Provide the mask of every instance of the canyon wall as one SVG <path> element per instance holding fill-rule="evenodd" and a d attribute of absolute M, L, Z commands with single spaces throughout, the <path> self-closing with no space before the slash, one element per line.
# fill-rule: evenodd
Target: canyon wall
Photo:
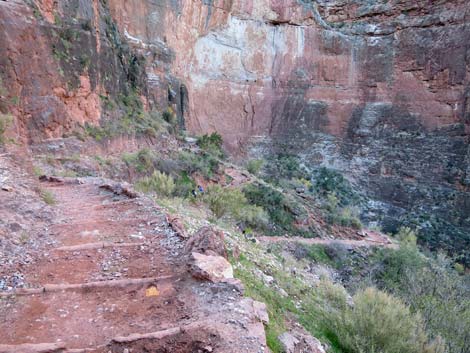
<path fill-rule="evenodd" d="M 84 123 L 96 124 L 117 114 L 106 108 L 106 102 L 136 88 L 145 107 L 163 110 L 171 106 L 187 129 L 194 133 L 217 131 L 223 135 L 227 148 L 236 155 L 267 155 L 281 151 L 300 155 L 306 167 L 312 169 L 324 165 L 341 170 L 371 200 L 364 208 L 363 218 L 381 223 L 385 230 L 393 230 L 402 223 L 420 227 L 424 238 L 432 247 L 463 248 L 470 246 L 470 5 L 464 0 L 396 0 L 382 1 L 360 0 L 153 0 L 54 0 L 21 1 L 0 1 L 0 61 L 1 75 L 10 95 L 19 99 L 9 107 L 19 117 L 16 128 L 29 143 L 48 137 L 59 137 Z"/>

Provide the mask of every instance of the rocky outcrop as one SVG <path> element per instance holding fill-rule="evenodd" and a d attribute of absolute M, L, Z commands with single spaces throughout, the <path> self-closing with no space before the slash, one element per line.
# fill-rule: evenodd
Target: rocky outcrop
<path fill-rule="evenodd" d="M 427 242 L 433 246 L 446 247 L 452 252 L 468 246 L 470 199 L 470 58 L 470 7 L 465 0 L 432 2 L 391 0 L 386 2 L 326 0 L 176 1 L 99 0 L 25 1 L 0 1 L 0 58 L 1 76 L 11 98 L 18 103 L 10 105 L 11 112 L 18 117 L 16 127 L 20 135 L 32 142 L 69 133 L 78 125 L 96 125 L 101 121 L 115 119 L 128 109 L 129 99 L 119 99 L 136 94 L 144 107 L 172 108 L 178 115 L 180 124 L 195 133 L 215 131 L 222 133 L 227 149 L 238 154 L 246 152 L 256 156 L 276 153 L 276 146 L 301 156 L 306 166 L 313 170 L 321 164 L 341 170 L 372 200 L 365 209 L 363 219 L 381 222 L 387 232 L 404 223 L 422 228 Z"/>

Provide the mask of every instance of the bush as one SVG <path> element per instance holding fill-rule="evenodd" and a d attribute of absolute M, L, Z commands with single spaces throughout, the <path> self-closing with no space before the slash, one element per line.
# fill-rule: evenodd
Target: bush
<path fill-rule="evenodd" d="M 12 122 L 13 120 L 13 118 L 9 115 L 0 114 L 0 145 L 3 145 L 6 141 L 4 135 L 6 131 Z"/>
<path fill-rule="evenodd" d="M 168 123 L 173 126 L 177 124 L 177 120 L 176 115 L 172 108 L 168 107 L 163 113 L 162 116 L 163 120 L 164 120 Z"/>
<path fill-rule="evenodd" d="M 175 184 L 174 179 L 170 176 L 159 171 L 154 171 L 150 177 L 145 177 L 139 180 L 136 185 L 138 189 L 144 192 L 155 192 L 159 195 L 168 197 L 172 195 L 175 189 Z"/>
<path fill-rule="evenodd" d="M 187 197 L 191 195 L 191 191 L 196 188 L 196 184 L 192 178 L 185 172 L 183 172 L 175 181 L 175 188 L 174 192 L 175 196 L 183 197 Z"/>
<path fill-rule="evenodd" d="M 209 208 L 216 217 L 220 218 L 229 213 L 233 215 L 239 213 L 242 206 L 247 204 L 246 198 L 240 190 L 236 189 L 231 189 L 227 188 L 225 189 L 218 185 L 210 185 L 207 189 L 203 196 L 203 201 L 207 204 Z"/>
<path fill-rule="evenodd" d="M 252 159 L 248 161 L 246 167 L 249 173 L 253 174 L 257 176 L 264 164 L 264 160 L 260 159 Z"/>
<path fill-rule="evenodd" d="M 340 212 L 337 219 L 335 219 L 335 223 L 339 224 L 342 226 L 347 227 L 351 227 L 356 229 L 360 229 L 362 228 L 362 224 L 357 215 L 358 211 L 357 210 L 350 207 L 344 207 Z"/>
<path fill-rule="evenodd" d="M 205 134 L 204 135 L 199 137 L 197 141 L 198 146 L 202 149 L 209 149 L 213 147 L 217 148 L 221 148 L 222 146 L 223 140 L 221 136 L 221 135 L 216 132 L 214 132 L 209 135 Z"/>
<path fill-rule="evenodd" d="M 331 257 L 327 253 L 324 245 L 318 244 L 306 245 L 298 243 L 297 245 L 296 252 L 299 256 L 298 258 L 305 257 L 317 263 L 329 265 L 333 264 Z M 304 252 L 303 256 L 300 255 Z"/>
<path fill-rule="evenodd" d="M 377 264 L 376 266 L 374 278 L 375 282 L 379 284 L 380 287 L 390 289 L 395 289 L 401 287 L 403 279 L 406 278 L 407 273 L 418 271 L 425 265 L 425 258 L 420 253 L 416 246 L 412 246 L 408 244 L 403 244 L 397 249 L 382 249 L 378 250 L 373 261 Z"/>
<path fill-rule="evenodd" d="M 295 232 L 295 229 L 293 224 L 295 219 L 293 212 L 293 207 L 281 193 L 272 188 L 262 185 L 248 184 L 242 191 L 250 203 L 262 207 L 268 213 L 272 226 L 270 230 L 272 234 L 279 234 L 286 231 Z"/>
<path fill-rule="evenodd" d="M 346 293 L 336 286 L 331 285 L 323 289 L 324 306 L 321 315 L 325 325 L 332 330 L 331 334 L 336 336 L 336 340 L 344 351 L 358 353 L 419 353 L 444 352 L 441 344 L 429 344 L 427 336 L 424 331 L 423 321 L 419 315 L 411 313 L 410 309 L 398 299 L 386 293 L 373 288 L 369 288 L 359 291 L 353 298 L 353 305 L 348 305 Z"/>
<path fill-rule="evenodd" d="M 56 204 L 56 200 L 53 193 L 47 190 L 41 189 L 39 190 L 39 194 L 41 198 L 46 204 L 50 205 L 54 205 Z"/>
<path fill-rule="evenodd" d="M 281 179 L 291 180 L 294 179 L 309 179 L 309 175 L 305 168 L 301 166 L 299 159 L 297 156 L 292 155 L 284 153 L 281 153 L 269 159 L 265 166 L 268 175 L 268 179 L 272 182 L 278 184 Z"/>
<path fill-rule="evenodd" d="M 178 159 L 182 169 L 189 174 L 197 172 L 201 173 L 205 178 L 209 178 L 213 176 L 213 174 L 217 172 L 219 167 L 219 162 L 216 158 L 209 154 L 199 155 L 189 152 L 184 151 L 179 153 Z"/>
<path fill-rule="evenodd" d="M 216 158 L 224 158 L 225 155 L 222 148 L 223 141 L 221 135 L 216 132 L 209 135 L 205 134 L 205 135 L 199 137 L 197 141 L 198 146 L 206 153 Z"/>
<path fill-rule="evenodd" d="M 257 229 L 266 229 L 269 223 L 269 217 L 265 210 L 261 207 L 253 205 L 245 204 L 234 216 L 237 220 L 245 224 L 246 226 Z"/>
<path fill-rule="evenodd" d="M 351 227 L 357 229 L 362 229 L 362 224 L 358 216 L 359 211 L 355 208 L 348 206 L 341 208 L 339 207 L 340 201 L 335 192 L 331 192 L 327 194 L 327 195 L 324 207 L 327 212 L 326 216 L 327 220 L 330 224 L 336 224 L 347 227 Z"/>
<path fill-rule="evenodd" d="M 249 203 L 243 192 L 238 189 L 224 188 L 218 185 L 210 185 L 207 189 L 203 196 L 204 201 L 212 212 L 218 219 L 226 215 L 230 215 L 236 220 L 244 223 L 248 226 L 259 229 L 265 227 L 268 222 L 268 216 L 262 207 L 251 205 Z"/>
<path fill-rule="evenodd" d="M 470 338 L 470 296 L 470 285 L 453 268 L 453 264 L 451 260 L 441 254 L 436 257 L 425 262 L 423 260 L 421 266 L 408 266 L 398 281 L 398 285 L 385 287 L 401 297 L 415 310 L 421 313 L 425 321 L 427 330 L 431 336 L 443 336 L 448 352 L 453 353 L 467 352 Z"/>
<path fill-rule="evenodd" d="M 326 197 L 331 194 L 335 193 L 334 194 L 338 200 L 338 206 L 343 207 L 348 205 L 353 204 L 359 201 L 359 197 L 352 188 L 348 180 L 344 178 L 342 174 L 334 170 L 323 167 L 315 172 L 313 189 L 317 192 L 322 196 Z"/>
<path fill-rule="evenodd" d="M 414 247 L 417 245 L 417 236 L 415 232 L 411 228 L 407 227 L 401 227 L 395 237 L 399 240 L 401 244 Z"/>
<path fill-rule="evenodd" d="M 157 162 L 157 155 L 152 151 L 146 148 L 138 151 L 137 153 L 125 154 L 122 157 L 123 161 L 129 166 L 127 167 L 132 167 L 136 169 L 140 173 L 151 173 L 154 169 Z"/>

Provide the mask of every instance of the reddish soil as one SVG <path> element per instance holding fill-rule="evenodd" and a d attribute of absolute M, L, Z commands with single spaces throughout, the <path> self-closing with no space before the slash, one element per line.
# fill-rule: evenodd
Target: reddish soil
<path fill-rule="evenodd" d="M 264 327 L 250 308 L 251 299 L 244 299 L 238 289 L 229 283 L 214 283 L 196 281 L 188 273 L 183 241 L 169 228 L 164 215 L 149 198 L 130 199 L 99 189 L 99 179 L 87 178 L 78 183 L 71 180 L 63 183 L 44 183 L 41 187 L 55 194 L 56 204 L 53 208 L 56 214 L 49 231 L 54 240 L 46 251 L 36 253 L 35 261 L 23 267 L 25 287 L 0 293 L 0 352 L 60 352 L 67 351 L 122 352 L 127 346 L 135 352 L 260 352 L 265 349 Z"/>

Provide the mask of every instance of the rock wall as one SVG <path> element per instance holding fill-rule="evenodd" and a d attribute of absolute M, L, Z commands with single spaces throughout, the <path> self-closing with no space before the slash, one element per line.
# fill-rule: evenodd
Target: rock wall
<path fill-rule="evenodd" d="M 422 229 L 423 239 L 433 247 L 443 247 L 452 251 L 470 246 L 470 146 L 470 6 L 465 0 L 433 2 L 409 0 L 373 1 L 367 0 L 305 1 L 299 0 L 169 1 L 110 1 L 112 12 L 120 27 L 134 43 L 149 43 L 168 46 L 175 54 L 169 70 L 184 83 L 184 100 L 181 104 L 187 129 L 197 133 L 217 131 L 223 135 L 227 147 L 235 153 L 269 154 L 279 148 L 302 156 L 306 166 L 313 169 L 322 164 L 341 170 L 372 200 L 365 209 L 363 218 L 379 222 L 388 232 L 403 223 Z M 151 77 L 165 77 L 157 66 Z"/>
<path fill-rule="evenodd" d="M 102 97 L 115 97 L 136 86 L 146 106 L 161 109 L 172 106 L 188 130 L 195 133 L 217 131 L 221 133 L 228 149 L 237 154 L 271 153 L 279 147 L 301 155 L 307 167 L 314 168 L 322 164 L 342 170 L 371 200 L 363 217 L 372 220 L 379 219 L 388 231 L 402 222 L 423 227 L 434 245 L 441 247 L 468 246 L 470 228 L 470 6 L 466 0 L 395 0 L 383 1 L 361 0 L 98 0 L 0 1 L 0 65 L 3 81 L 8 83 L 11 95 L 20 97 L 16 109 L 20 118 L 19 128 L 30 141 L 59 136 L 77 124 L 97 124 L 100 119 L 114 117 L 105 108 Z"/>

